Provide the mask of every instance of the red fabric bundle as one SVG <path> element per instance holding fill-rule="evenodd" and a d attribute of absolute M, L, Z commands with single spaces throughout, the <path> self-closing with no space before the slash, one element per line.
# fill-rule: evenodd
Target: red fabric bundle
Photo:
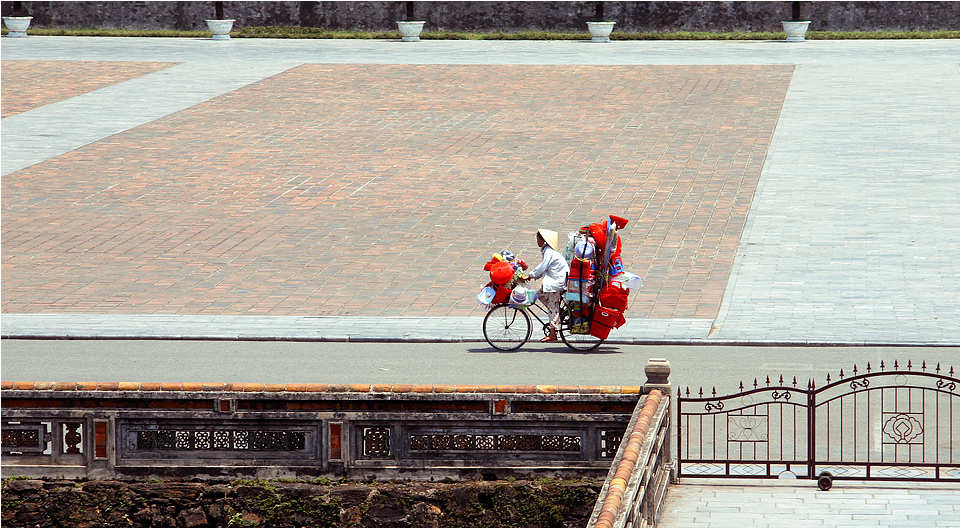
<path fill-rule="evenodd" d="M 506 288 L 504 285 L 494 285 L 496 292 L 495 296 L 492 303 L 497 304 L 507 302 L 509 299 L 511 294 L 511 290 Z"/>
<path fill-rule="evenodd" d="M 593 223 L 587 227 L 588 233 L 592 236 L 595 241 L 597 247 L 602 249 L 605 247 L 606 239 L 606 228 L 604 224 L 598 223 Z"/>
<path fill-rule="evenodd" d="M 607 240 L 606 225 L 601 223 L 595 223 L 588 226 L 588 232 L 595 240 L 596 244 L 599 249 L 604 249 Z M 616 250 L 612 253 L 611 258 L 619 257 L 622 249 L 622 244 L 620 236 L 619 234 L 617 237 Z M 601 256 L 600 252 L 597 256 Z"/>

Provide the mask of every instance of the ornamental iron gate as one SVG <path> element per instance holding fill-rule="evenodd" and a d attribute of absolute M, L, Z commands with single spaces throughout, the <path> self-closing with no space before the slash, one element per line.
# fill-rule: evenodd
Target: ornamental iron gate
<path fill-rule="evenodd" d="M 911 360 L 902 371 L 896 361 L 893 369 L 887 371 L 883 361 L 874 373 L 870 364 L 860 374 L 856 365 L 848 378 L 842 371 L 834 383 L 830 375 L 820 389 L 812 379 L 801 389 L 793 378 L 790 387 L 781 376 L 775 386 L 768 378 L 760 388 L 757 379 L 748 391 L 741 383 L 739 393 L 723 396 L 705 396 L 700 389 L 697 398 L 679 388 L 677 409 L 679 477 L 731 477 L 776 478 L 787 473 L 798 478 L 818 479 L 819 488 L 829 489 L 833 479 L 925 481 L 960 481 L 959 449 L 960 441 L 959 381 L 951 367 L 946 375 L 938 364 L 933 372 L 923 363 L 919 370 L 913 370 Z"/>

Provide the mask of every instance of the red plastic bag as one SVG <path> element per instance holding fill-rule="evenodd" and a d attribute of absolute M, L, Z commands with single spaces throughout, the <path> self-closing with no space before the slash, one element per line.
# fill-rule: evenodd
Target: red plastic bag
<path fill-rule="evenodd" d="M 512 291 L 508 289 L 502 284 L 496 284 L 492 286 L 496 289 L 496 293 L 492 303 L 496 304 L 508 302 Z"/>

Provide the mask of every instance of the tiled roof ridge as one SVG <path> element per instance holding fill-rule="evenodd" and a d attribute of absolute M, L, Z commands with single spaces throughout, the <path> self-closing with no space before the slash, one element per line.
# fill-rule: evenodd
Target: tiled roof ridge
<path fill-rule="evenodd" d="M 664 395 L 659 389 L 652 389 L 647 395 L 643 406 L 629 436 L 614 476 L 609 483 L 605 498 L 594 528 L 612 528 L 618 513 L 622 506 L 628 483 L 641 455 L 640 454 L 654 415 Z"/>
<path fill-rule="evenodd" d="M 641 386 L 575 386 L 553 385 L 442 385 L 420 384 L 314 384 L 216 383 L 189 383 L 97 382 L 38 382 L 22 381 L 18 382 L 4 381 L 0 383 L 0 390 L 87 391 L 142 391 L 237 392 L 369 393 L 499 393 L 522 394 L 641 394 Z"/>

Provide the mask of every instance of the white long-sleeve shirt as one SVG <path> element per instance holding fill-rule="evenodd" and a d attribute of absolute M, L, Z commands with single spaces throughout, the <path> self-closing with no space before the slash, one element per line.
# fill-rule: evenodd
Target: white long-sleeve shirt
<path fill-rule="evenodd" d="M 544 277 L 542 284 L 542 290 L 547 293 L 564 291 L 566 287 L 565 284 L 569 270 L 569 266 L 561 254 L 553 249 L 548 245 L 544 245 L 541 250 L 542 252 L 542 262 L 528 274 L 535 279 Z"/>

